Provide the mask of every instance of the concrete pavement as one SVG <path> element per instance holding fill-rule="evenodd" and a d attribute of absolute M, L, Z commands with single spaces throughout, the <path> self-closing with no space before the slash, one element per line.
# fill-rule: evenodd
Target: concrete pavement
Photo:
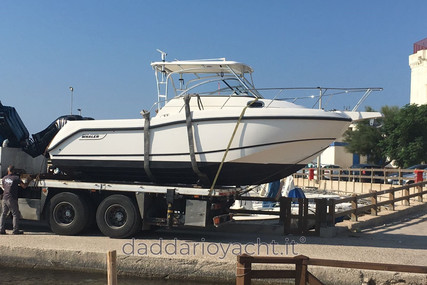
<path fill-rule="evenodd" d="M 103 236 L 96 231 L 80 236 L 59 236 L 52 233 L 46 228 L 29 224 L 24 224 L 25 235 L 0 235 L 0 264 L 38 268 L 64 269 L 101 272 L 106 270 L 106 253 L 110 250 L 117 250 L 119 273 L 129 275 L 156 278 L 198 280 L 221 282 L 232 284 L 235 282 L 236 256 L 242 253 L 273 256 L 294 256 L 300 254 L 315 258 L 385 263 L 420 265 L 427 266 L 427 212 L 423 210 L 409 218 L 393 223 L 362 230 L 358 232 L 340 231 L 336 237 L 330 238 L 295 236 L 282 236 L 280 226 L 266 227 L 262 224 L 242 225 L 230 224 L 214 231 L 200 230 L 160 230 L 141 233 L 131 239 L 111 239 Z M 427 284 L 427 275 L 367 271 L 316 267 L 309 267 L 310 272 L 328 284 L 361 284 L 362 280 L 372 277 L 381 281 L 401 279 L 414 284 Z"/>

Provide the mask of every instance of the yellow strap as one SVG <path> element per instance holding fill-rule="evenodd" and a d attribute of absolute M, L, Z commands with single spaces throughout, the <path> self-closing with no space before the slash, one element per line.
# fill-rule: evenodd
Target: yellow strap
<path fill-rule="evenodd" d="M 228 153 L 239 125 L 248 107 L 249 107 L 257 101 L 258 101 L 258 97 L 245 107 L 244 107 L 237 122 L 229 142 L 219 167 L 209 191 L 209 196 L 213 194 L 212 193 L 220 173 L 222 169 L 223 165 Z"/>

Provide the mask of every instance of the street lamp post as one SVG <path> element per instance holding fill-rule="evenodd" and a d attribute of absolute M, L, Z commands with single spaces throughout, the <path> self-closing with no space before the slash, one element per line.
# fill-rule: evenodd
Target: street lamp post
<path fill-rule="evenodd" d="M 82 113 L 81 114 L 82 109 L 80 108 L 79 109 L 78 107 L 77 112 L 78 110 L 80 117 Z"/>
<path fill-rule="evenodd" d="M 70 115 L 72 115 L 73 103 L 73 91 L 74 91 L 73 87 L 70 86 L 69 89 L 71 92 L 71 102 L 70 111 Z"/>

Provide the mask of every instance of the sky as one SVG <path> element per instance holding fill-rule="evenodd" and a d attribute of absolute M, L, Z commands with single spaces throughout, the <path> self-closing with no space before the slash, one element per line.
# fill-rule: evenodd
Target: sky
<path fill-rule="evenodd" d="M 3 105 L 15 107 L 30 133 L 40 132 L 58 117 L 71 113 L 71 93 L 68 87 L 73 86 L 73 114 L 80 108 L 83 115 L 99 119 L 141 118 L 140 110 L 151 108 L 157 97 L 155 79 L 150 63 L 161 60 L 157 48 L 168 53 L 167 60 L 222 58 L 246 63 L 254 69 L 253 77 L 257 87 L 383 87 L 384 91 L 371 94 L 364 104 L 378 110 L 383 106 L 403 106 L 409 103 L 410 89 L 410 69 L 407 61 L 414 43 L 427 37 L 426 0 L 400 1 L 374 0 L 344 1 L 340 0 L 316 1 L 270 1 L 236 0 L 199 1 L 85 0 L 66 1 L 62 0 L 0 0 L 0 100 Z M 353 105 L 358 99 L 342 96 L 336 103 L 338 109 Z"/>

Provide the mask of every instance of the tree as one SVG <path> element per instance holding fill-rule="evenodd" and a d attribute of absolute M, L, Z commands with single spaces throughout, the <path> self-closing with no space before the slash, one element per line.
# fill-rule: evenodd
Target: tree
<path fill-rule="evenodd" d="M 383 140 L 383 137 L 380 126 L 382 125 L 383 119 L 378 119 L 373 122 L 370 120 L 365 120 L 358 122 L 353 130 L 347 130 L 344 134 L 344 142 L 349 143 L 346 147 L 347 151 L 349 152 L 367 156 L 369 163 L 379 164 L 385 160 L 384 154 L 379 142 Z M 372 107 L 367 107 L 365 111 L 373 111 Z"/>
<path fill-rule="evenodd" d="M 383 149 L 383 153 L 389 157 L 395 160 L 397 165 L 401 167 L 406 167 L 423 162 L 427 162 L 427 105 L 418 106 L 418 105 L 413 104 L 411 105 L 406 105 L 396 113 L 386 118 L 382 130 L 384 138 L 380 141 L 379 145 Z"/>
<path fill-rule="evenodd" d="M 348 130 L 344 135 L 344 142 L 348 143 L 346 149 L 350 152 L 368 156 L 368 162 L 378 164 L 386 158 L 390 160 L 394 160 L 399 167 L 407 167 L 416 164 L 422 163 L 427 161 L 427 105 L 406 105 L 402 108 L 385 106 L 381 108 L 381 112 L 384 116 L 371 125 L 368 120 L 359 122 L 356 126 L 354 130 Z M 367 111 L 372 111 L 372 108 L 367 108 Z"/>

